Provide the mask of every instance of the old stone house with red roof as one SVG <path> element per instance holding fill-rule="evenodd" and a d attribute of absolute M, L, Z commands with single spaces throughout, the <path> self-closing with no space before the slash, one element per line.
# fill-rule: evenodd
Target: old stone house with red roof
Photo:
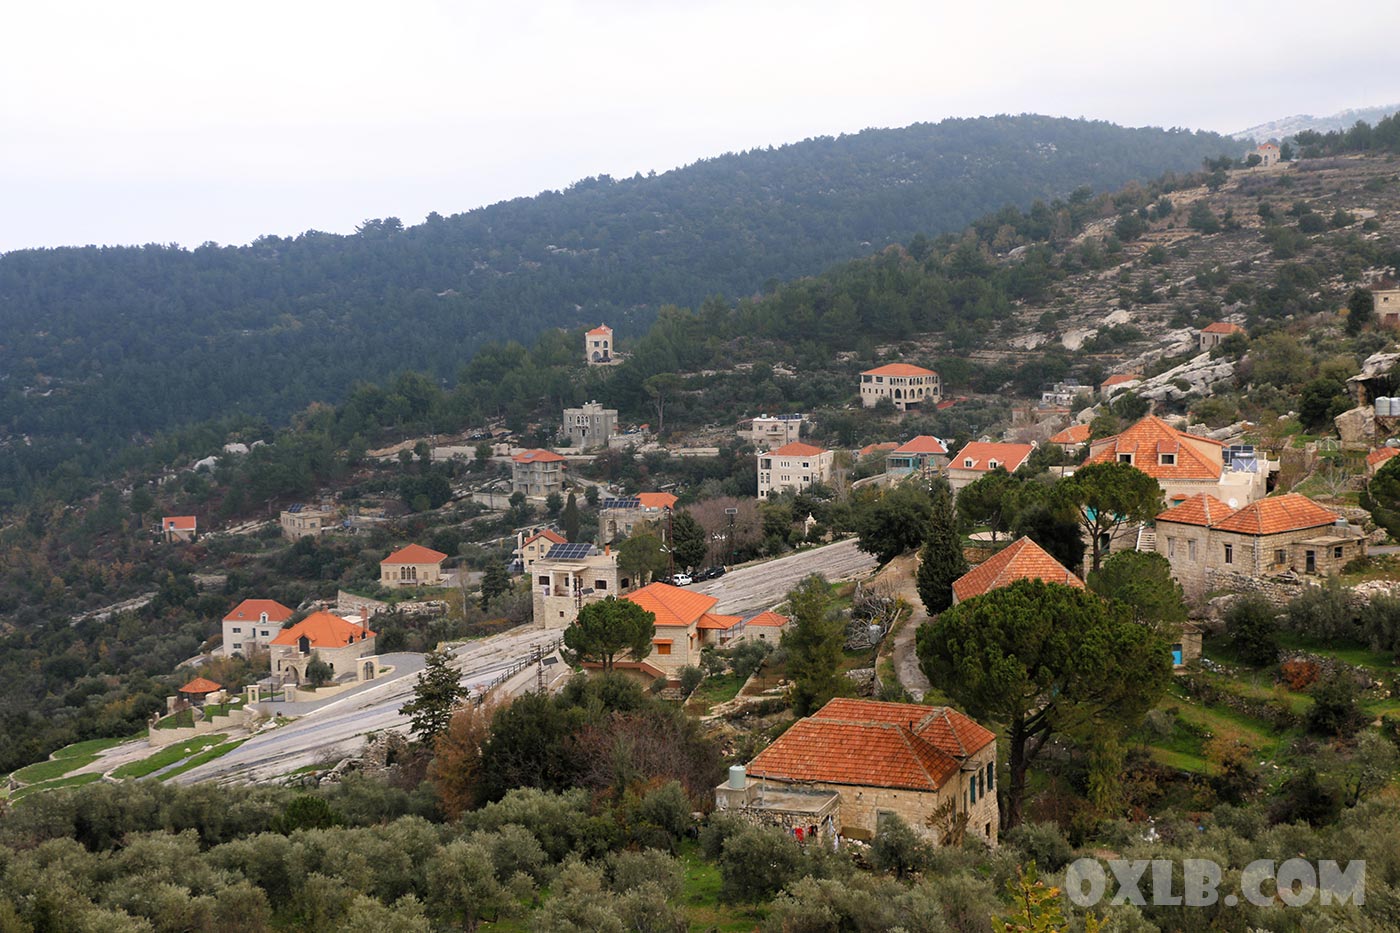
<path fill-rule="evenodd" d="M 833 452 L 819 447 L 799 442 L 794 442 L 757 456 L 758 498 L 764 499 L 785 491 L 799 492 L 816 483 L 823 483 L 830 480 Z"/>
<path fill-rule="evenodd" d="M 1394 447 L 1382 447 L 1369 452 L 1366 458 L 1366 469 L 1368 478 L 1373 476 L 1388 463 L 1390 459 L 1400 454 L 1400 448 Z"/>
<path fill-rule="evenodd" d="M 611 365 L 614 361 L 614 349 L 613 330 L 605 324 L 601 324 L 597 327 L 588 330 L 585 335 L 585 361 L 590 365 Z"/>
<path fill-rule="evenodd" d="M 859 388 L 862 407 L 873 408 L 883 399 L 889 399 L 898 411 L 920 410 L 926 407 L 935 405 L 941 397 L 940 379 L 937 372 L 918 366 L 902 363 L 892 363 L 861 372 Z"/>
<path fill-rule="evenodd" d="M 449 555 L 417 544 L 411 544 L 390 555 L 380 562 L 382 586 L 390 588 L 413 586 L 441 586 L 443 581 L 441 564 Z"/>
<path fill-rule="evenodd" d="M 1365 540 L 1336 514 L 1298 493 L 1262 499 L 1240 508 L 1233 508 L 1210 494 L 1200 493 L 1157 515 L 1155 549 L 1169 561 L 1173 575 L 1189 598 L 1200 599 L 1214 590 L 1249 588 L 1249 581 L 1286 573 L 1324 575 L 1336 573 L 1349 561 L 1365 554 Z"/>
<path fill-rule="evenodd" d="M 546 498 L 552 493 L 562 493 L 566 458 L 552 451 L 540 449 L 532 449 L 519 452 L 512 457 L 512 494 L 518 492 L 528 497 Z"/>
<path fill-rule="evenodd" d="M 1049 437 L 1047 442 L 1060 446 L 1068 456 L 1075 456 L 1090 439 L 1091 427 L 1087 424 L 1075 424 L 1067 427 Z"/>
<path fill-rule="evenodd" d="M 948 451 L 942 441 L 930 435 L 919 435 L 892 450 L 886 457 L 886 476 L 894 480 L 916 473 L 922 476 L 930 476 L 940 474 L 948 462 Z"/>
<path fill-rule="evenodd" d="M 376 671 L 375 648 L 375 633 L 362 622 L 352 622 L 326 611 L 318 611 L 278 634 L 270 643 L 272 676 L 282 683 L 302 684 L 306 679 L 306 665 L 315 657 L 330 664 L 336 680 L 350 674 L 354 680 L 373 680 Z"/>
<path fill-rule="evenodd" d="M 617 662 L 614 669 L 637 672 L 649 679 L 662 677 L 669 681 L 678 681 L 681 668 L 700 665 L 701 650 L 708 645 L 719 646 L 729 642 L 742 622 L 742 617 L 714 613 L 718 598 L 664 583 L 652 583 L 622 597 L 640 606 L 654 615 L 656 629 L 650 654 L 643 661 Z"/>
<path fill-rule="evenodd" d="M 993 845 L 998 839 L 999 812 L 995 790 L 996 735 L 965 715 L 950 708 L 837 697 L 810 716 L 800 719 L 716 792 L 717 808 L 757 822 L 774 822 L 800 829 L 803 819 L 819 819 L 818 838 L 823 840 L 832 829 L 853 839 L 872 840 L 884 819 L 895 815 L 920 834 L 937 836 L 928 823 L 941 806 L 949 806 L 954 813 L 967 816 L 967 833 L 981 835 Z"/>
<path fill-rule="evenodd" d="M 266 649 L 270 642 L 280 631 L 283 624 L 293 616 L 293 610 L 274 600 L 266 599 L 245 599 L 231 610 L 222 620 L 223 639 L 221 653 L 227 656 L 238 654 L 245 656 L 260 648 Z"/>
<path fill-rule="evenodd" d="M 186 543 L 194 541 L 197 536 L 197 516 L 164 516 L 161 521 L 161 532 L 163 540 L 167 543 Z"/>
<path fill-rule="evenodd" d="M 1012 473 L 1026 462 L 1035 448 L 1034 444 L 986 442 L 975 441 L 969 443 L 950 459 L 946 469 L 950 487 L 954 495 L 959 491 L 986 474 L 1000 468 Z"/>
<path fill-rule="evenodd" d="M 1086 584 L 1029 538 L 1021 537 L 953 582 L 952 588 L 954 604 L 979 596 L 1022 579 L 1036 579 L 1082 589 Z"/>
<path fill-rule="evenodd" d="M 1226 462 L 1222 442 L 1177 429 L 1160 418 L 1148 415 L 1118 434 L 1092 441 L 1085 464 L 1120 462 L 1129 464 L 1157 480 L 1167 504 L 1175 504 L 1204 491 L 1238 507 L 1266 496 L 1270 465 L 1257 457 Z"/>
<path fill-rule="evenodd" d="M 1201 330 L 1198 335 L 1198 347 L 1200 352 L 1206 352 L 1221 344 L 1225 339 L 1235 334 L 1246 334 L 1245 329 L 1236 324 L 1225 322 L 1214 322 Z"/>

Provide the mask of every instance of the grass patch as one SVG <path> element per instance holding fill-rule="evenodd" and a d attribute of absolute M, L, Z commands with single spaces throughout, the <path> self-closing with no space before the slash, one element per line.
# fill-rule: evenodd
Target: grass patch
<path fill-rule="evenodd" d="M 16 801 L 33 793 L 63 788 L 80 786 L 97 782 L 103 778 L 101 774 L 93 772 L 60 778 L 45 782 L 28 785 L 14 792 L 10 799 Z"/>
<path fill-rule="evenodd" d="M 72 744 L 53 752 L 51 757 L 58 759 L 72 758 L 92 754 L 112 748 L 124 743 L 144 736 L 138 735 L 121 738 L 100 738 Z"/>
<path fill-rule="evenodd" d="M 160 775 L 158 780 L 163 782 L 170 778 L 210 761 L 214 760 L 232 751 L 248 740 L 247 738 L 223 743 L 193 756 L 181 764 Z"/>
<path fill-rule="evenodd" d="M 692 695 L 686 706 L 690 712 L 702 715 L 709 712 L 711 706 L 727 702 L 737 696 L 744 683 L 744 679 L 732 672 L 719 675 L 713 675 L 706 677 Z"/>
<path fill-rule="evenodd" d="M 122 765 L 113 772 L 113 776 L 119 778 L 140 778 L 204 751 L 206 746 L 217 745 L 225 741 L 226 734 L 216 734 L 202 736 L 166 747 L 144 759 Z"/>
<path fill-rule="evenodd" d="M 753 930 L 763 918 L 762 913 L 725 904 L 720 901 L 721 877 L 717 866 L 703 858 L 694 842 L 683 846 L 679 857 L 684 869 L 684 882 L 682 892 L 682 902 L 691 928 L 720 933 L 746 933 Z"/>
<path fill-rule="evenodd" d="M 97 760 L 97 753 L 89 753 L 38 762 L 24 767 L 11 774 L 12 779 L 25 784 L 35 784 L 47 782 L 60 777 Z"/>
<path fill-rule="evenodd" d="M 193 709 L 186 709 L 166 717 L 159 721 L 156 728 L 161 729 L 190 728 L 194 725 Z M 205 721 L 221 716 L 226 716 L 232 711 L 242 709 L 244 705 L 242 697 L 222 704 L 213 704 L 203 707 Z"/>

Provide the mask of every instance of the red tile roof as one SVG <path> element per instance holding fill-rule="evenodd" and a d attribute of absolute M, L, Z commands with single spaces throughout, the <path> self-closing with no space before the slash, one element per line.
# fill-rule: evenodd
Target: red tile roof
<path fill-rule="evenodd" d="M 862 372 L 862 375 L 900 376 L 904 377 L 937 376 L 936 372 L 915 365 L 900 363 L 892 363 Z"/>
<path fill-rule="evenodd" d="M 196 528 L 197 520 L 197 516 L 165 516 L 162 520 L 162 528 L 183 531 L 194 531 Z"/>
<path fill-rule="evenodd" d="M 937 454 L 946 455 L 947 449 L 938 438 L 927 435 L 919 435 L 895 449 L 893 454 Z"/>
<path fill-rule="evenodd" d="M 878 451 L 892 451 L 899 447 L 899 444 L 895 442 L 882 442 L 880 443 L 874 443 L 867 445 L 859 450 L 859 455 L 863 457 Z"/>
<path fill-rule="evenodd" d="M 748 764 L 749 774 L 760 778 L 845 785 L 935 791 L 958 772 L 962 760 L 995 740 L 993 734 L 961 714 L 945 708 L 849 699 L 832 700 L 814 715 L 800 720 Z"/>
<path fill-rule="evenodd" d="M 1293 493 L 1264 499 L 1241 508 L 1213 526 L 1216 530 L 1236 532 L 1251 535 L 1269 535 L 1331 525 L 1336 522 L 1338 515 L 1300 494 Z"/>
<path fill-rule="evenodd" d="M 1101 383 L 1101 389 L 1104 389 L 1130 382 L 1139 381 L 1144 377 L 1141 374 L 1134 373 L 1130 374 L 1115 374 L 1108 377 Z"/>
<path fill-rule="evenodd" d="M 235 622 L 260 621 L 263 614 L 267 614 L 267 621 L 271 623 L 283 623 L 293 615 L 293 610 L 274 600 L 266 599 L 246 599 L 235 607 L 224 617 L 224 621 Z"/>
<path fill-rule="evenodd" d="M 554 544 L 560 544 L 567 543 L 567 539 L 562 535 L 550 529 L 545 529 L 528 538 L 522 543 L 522 547 L 527 546 L 536 541 L 542 538 Z"/>
<path fill-rule="evenodd" d="M 661 492 L 642 492 L 635 495 L 644 508 L 673 508 L 679 499 L 673 494 Z"/>
<path fill-rule="evenodd" d="M 1186 499 L 1180 503 L 1158 514 L 1155 520 L 1210 527 L 1212 523 L 1222 521 L 1236 510 L 1214 496 L 1207 493 L 1199 493 Z"/>
<path fill-rule="evenodd" d="M 1077 424 L 1070 426 L 1050 437 L 1049 442 L 1061 445 L 1074 444 L 1081 444 L 1089 440 L 1091 429 L 1089 424 Z"/>
<path fill-rule="evenodd" d="M 817 456 L 827 452 L 822 448 L 799 442 L 793 442 L 771 451 L 767 456 L 786 456 L 790 457 L 809 456 Z"/>
<path fill-rule="evenodd" d="M 417 544 L 411 544 L 387 556 L 381 563 L 393 565 L 406 564 L 435 564 L 447 559 L 448 555 Z"/>
<path fill-rule="evenodd" d="M 206 678 L 200 677 L 196 677 L 185 685 L 179 688 L 177 692 L 181 693 L 200 694 L 207 694 L 221 689 L 221 685 Z"/>
<path fill-rule="evenodd" d="M 552 451 L 537 449 L 523 451 L 513 456 L 513 462 L 523 464 L 541 462 L 564 462 L 566 458 Z"/>
<path fill-rule="evenodd" d="M 955 581 L 952 586 L 954 596 L 960 602 L 1010 584 L 1021 579 L 1037 579 L 1078 588 L 1084 588 L 1084 583 L 1030 539 L 1022 537 Z"/>
<path fill-rule="evenodd" d="M 1214 322 L 1203 329 L 1202 333 L 1223 334 L 1246 333 L 1245 329 L 1236 324 L 1224 322 Z"/>
<path fill-rule="evenodd" d="M 656 626 L 675 626 L 688 627 L 695 624 L 717 604 L 717 598 L 672 585 L 655 582 L 620 598 L 631 601 L 654 614 Z"/>
<path fill-rule="evenodd" d="M 342 647 L 375 635 L 371 630 L 325 611 L 317 611 L 289 628 L 282 630 L 278 636 L 271 641 L 271 645 L 296 646 L 302 636 L 307 638 L 312 648 L 329 649 Z"/>
<path fill-rule="evenodd" d="M 600 336 L 612 334 L 612 329 L 606 325 L 600 325 L 599 327 L 591 329 L 587 332 L 587 336 Z"/>
<path fill-rule="evenodd" d="M 1400 448 L 1388 447 L 1383 447 L 1372 451 L 1367 455 L 1366 460 L 1367 466 L 1376 469 L 1393 457 L 1400 454 Z"/>
<path fill-rule="evenodd" d="M 1222 470 L 1220 458 L 1208 458 L 1196 448 L 1196 442 L 1219 447 L 1224 446 L 1219 442 L 1178 430 L 1159 418 L 1149 415 L 1117 435 L 1094 442 L 1086 464 L 1116 462 L 1120 453 L 1133 454 L 1133 466 L 1157 480 L 1218 479 Z M 1175 453 L 1175 463 L 1165 464 L 1160 462 L 1159 452 Z M 1178 444 L 1180 449 L 1172 449 L 1171 444 Z"/>
<path fill-rule="evenodd" d="M 739 624 L 742 620 L 742 616 L 726 615 L 720 615 L 707 612 L 701 616 L 697 624 L 698 629 L 711 630 L 728 630 Z"/>
<path fill-rule="evenodd" d="M 773 627 L 780 628 L 786 626 L 790 621 L 788 617 L 780 615 L 770 610 L 761 613 L 748 620 L 747 625 L 754 625 L 766 627 Z"/>
<path fill-rule="evenodd" d="M 953 469 L 970 469 L 984 472 L 988 472 L 995 468 L 989 464 L 994 460 L 1001 467 L 1012 473 L 1022 465 L 1034 450 L 1033 445 L 1026 444 L 980 442 L 970 442 L 955 455 L 948 466 Z M 974 464 L 969 467 L 965 462 L 970 458 Z"/>

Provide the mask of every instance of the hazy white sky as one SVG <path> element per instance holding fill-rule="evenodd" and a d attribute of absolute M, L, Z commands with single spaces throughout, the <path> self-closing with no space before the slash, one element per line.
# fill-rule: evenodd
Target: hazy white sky
<path fill-rule="evenodd" d="M 238 3 L 52 1 L 7 6 L 0 69 L 0 248 L 95 243 L 244 243 L 264 233 L 349 232 L 364 218 L 395 215 L 411 225 L 433 210 L 446 214 L 567 184 L 586 175 L 659 171 L 728 151 L 947 117 L 1026 111 L 1228 131 L 1300 112 L 1318 114 L 1400 100 L 1400 70 L 1392 62 L 1400 5 L 1379 0 L 1108 2 L 878 2 L 728 0 L 456 3 L 415 0 L 248 0 Z"/>

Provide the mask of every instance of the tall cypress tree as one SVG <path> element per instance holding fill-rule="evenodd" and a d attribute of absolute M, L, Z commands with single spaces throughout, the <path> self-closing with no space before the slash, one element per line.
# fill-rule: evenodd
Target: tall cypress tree
<path fill-rule="evenodd" d="M 968 571 L 969 566 L 962 549 L 951 492 L 944 482 L 935 485 L 931 492 L 933 510 L 930 533 L 920 553 L 920 560 L 916 581 L 918 592 L 929 614 L 936 615 L 952 605 L 952 583 Z"/>
<path fill-rule="evenodd" d="M 561 523 L 566 537 L 569 542 L 576 542 L 579 536 L 580 522 L 579 510 L 576 501 L 575 493 L 571 489 L 561 516 Z"/>

